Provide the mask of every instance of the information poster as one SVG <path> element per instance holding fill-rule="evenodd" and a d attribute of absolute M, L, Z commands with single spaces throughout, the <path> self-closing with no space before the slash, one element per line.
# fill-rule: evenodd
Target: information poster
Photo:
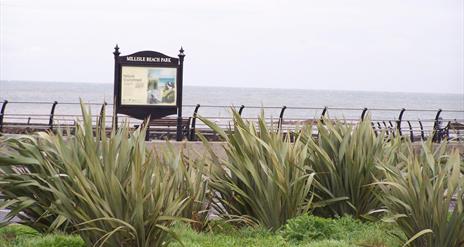
<path fill-rule="evenodd" d="M 121 105 L 163 105 L 176 106 L 176 82 L 177 68 L 144 67 L 122 66 L 121 81 Z"/>

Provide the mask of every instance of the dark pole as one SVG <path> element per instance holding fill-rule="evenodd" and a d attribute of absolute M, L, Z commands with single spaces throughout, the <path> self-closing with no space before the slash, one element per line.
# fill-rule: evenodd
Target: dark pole
<path fill-rule="evenodd" d="M 114 53 L 114 63 L 115 61 L 114 68 L 114 83 L 113 102 L 113 128 L 117 129 L 118 127 L 118 121 L 117 110 L 118 106 L 119 90 L 119 56 L 120 54 L 118 45 L 117 44 L 115 45 L 113 55 Z"/>
<path fill-rule="evenodd" d="M 328 108 L 329 107 L 325 106 L 321 114 L 320 121 L 323 125 L 324 122 L 324 118 L 328 110 Z"/>
<path fill-rule="evenodd" d="M 425 140 L 425 135 L 423 125 L 421 120 L 418 121 L 420 126 L 421 132 L 421 139 L 424 140 Z"/>
<path fill-rule="evenodd" d="M 361 121 L 363 121 L 365 117 L 366 111 L 367 113 L 368 108 L 364 108 L 361 115 Z"/>
<path fill-rule="evenodd" d="M 409 120 L 407 121 L 410 131 L 410 138 L 411 142 L 412 142 L 416 141 L 414 139 L 414 135 L 412 126 Z"/>
<path fill-rule="evenodd" d="M 191 141 L 195 141 L 196 140 L 195 136 L 196 122 L 198 111 L 200 107 L 200 104 L 197 104 L 194 110 L 192 121 L 191 131 L 190 135 L 190 139 Z"/>
<path fill-rule="evenodd" d="M 54 114 L 56 106 L 58 103 L 59 102 L 55 101 L 54 102 L 51 109 L 49 121 L 49 129 L 52 130 L 53 130 L 53 126 Z"/>
<path fill-rule="evenodd" d="M 183 78 L 183 64 L 185 55 L 184 52 L 183 48 L 181 47 L 179 51 L 180 52 L 178 56 L 179 58 L 179 69 L 178 73 L 179 75 L 178 82 L 178 86 L 177 91 L 178 89 L 177 106 L 178 110 L 177 111 L 178 114 L 177 119 L 177 131 L 176 140 L 181 142 L 182 138 L 182 98 Z"/>
<path fill-rule="evenodd" d="M 279 114 L 278 130 L 281 131 L 283 123 L 283 119 L 284 113 L 287 107 L 285 106 L 284 105 L 281 109 L 280 116 Z"/>
<path fill-rule="evenodd" d="M 404 108 L 403 107 L 399 115 L 399 117 L 397 123 L 397 128 L 400 136 L 402 136 L 401 124 L 402 122 L 403 115 L 406 109 Z"/>
<path fill-rule="evenodd" d="M 321 118 L 325 116 L 328 109 L 327 105 L 326 108 L 325 106 L 321 115 Z"/>
<path fill-rule="evenodd" d="M 241 105 L 238 112 L 241 117 L 241 115 L 245 107 L 244 105 Z"/>
<path fill-rule="evenodd" d="M 438 142 L 442 141 L 441 140 L 441 133 L 439 121 L 440 115 L 442 111 L 442 109 L 439 109 L 436 114 L 434 123 L 433 128 L 433 141 Z"/>
<path fill-rule="evenodd" d="M 6 106 L 8 102 L 8 100 L 4 100 L 4 103 L 3 101 L 2 107 L 0 111 L 0 132 L 2 132 L 3 128 L 3 123 L 4 117 Z"/>

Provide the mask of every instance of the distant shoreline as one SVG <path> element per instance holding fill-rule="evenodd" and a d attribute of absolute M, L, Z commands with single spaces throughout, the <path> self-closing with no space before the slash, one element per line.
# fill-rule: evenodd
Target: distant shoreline
<path fill-rule="evenodd" d="M 449 92 L 445 93 L 429 92 L 418 92 L 396 91 L 391 91 L 369 90 L 346 90 L 324 89 L 320 89 L 298 88 L 283 88 L 273 87 L 275 88 L 257 87 L 222 86 L 194 85 L 189 85 L 185 85 L 185 87 L 222 88 L 241 89 L 271 90 L 290 90 L 288 91 L 296 90 L 300 91 L 302 90 L 306 91 L 319 92 L 317 91 L 325 92 L 329 91 L 336 92 L 355 92 L 378 93 L 405 94 L 412 94 L 435 95 L 457 95 L 463 96 L 463 103 L 464 101 L 464 93 L 453 93 Z M 82 82 L 60 81 L 42 81 L 20 80 L 0 80 L 0 83 L 13 83 L 17 82 L 34 83 L 60 84 L 86 84 L 109 85 L 113 85 L 113 82 Z"/>

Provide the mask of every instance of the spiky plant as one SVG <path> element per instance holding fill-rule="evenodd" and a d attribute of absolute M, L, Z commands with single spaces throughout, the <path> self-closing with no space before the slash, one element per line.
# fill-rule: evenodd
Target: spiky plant
<path fill-rule="evenodd" d="M 212 154 L 213 163 L 210 175 L 210 185 L 214 196 L 213 207 L 220 216 L 227 219 L 250 223 L 257 223 L 271 230 L 277 230 L 289 219 L 307 211 L 312 205 L 310 198 L 313 179 L 314 174 L 306 173 L 308 153 L 304 143 L 298 138 L 293 143 L 279 131 L 275 130 L 273 126 L 268 127 L 262 114 L 258 121 L 257 126 L 252 122 L 244 121 L 236 111 L 232 110 L 233 116 L 233 130 L 227 133 L 215 124 L 204 118 L 200 119 L 222 137 L 225 142 L 224 146 L 227 158 L 221 159 Z"/>
<path fill-rule="evenodd" d="M 383 191 L 381 198 L 393 220 L 405 234 L 406 238 L 402 240 L 411 246 L 420 246 L 439 247 L 444 246 L 455 247 L 464 246 L 464 182 L 463 175 L 460 169 L 463 163 L 457 150 L 450 152 L 446 143 L 434 147 L 432 141 L 424 142 L 420 151 L 411 148 L 406 152 L 398 154 L 397 163 L 383 163 L 378 167 L 385 172 L 385 179 L 377 183 L 379 188 Z"/>
<path fill-rule="evenodd" d="M 44 161 L 42 155 L 40 147 L 47 149 L 46 145 L 31 136 L 22 136 L 18 138 L 8 138 L 4 137 L 0 142 L 5 145 L 0 155 L 0 209 L 5 209 L 9 210 L 1 225 L 9 224 L 14 217 L 19 218 L 21 224 L 27 225 L 41 232 L 48 232 L 57 230 L 69 232 L 74 230 L 65 217 L 59 215 L 53 209 L 54 195 L 47 188 L 47 182 L 41 179 L 48 172 L 41 166 L 36 164 Z"/>
<path fill-rule="evenodd" d="M 186 180 L 186 169 L 182 160 L 182 154 L 178 152 L 165 159 L 158 159 L 153 150 L 148 149 L 144 140 L 146 129 L 139 129 L 131 133 L 127 124 L 117 130 L 113 128 L 108 138 L 104 122 L 94 130 L 92 124 L 90 112 L 82 105 L 83 122 L 76 125 L 75 136 L 65 136 L 61 133 L 38 133 L 36 137 L 22 137 L 18 139 L 10 138 L 6 143 L 17 150 L 18 154 L 9 155 L 1 159 L 1 165 L 11 167 L 19 164 L 34 168 L 21 175 L 25 177 L 23 185 L 40 188 L 50 196 L 51 210 L 70 222 L 87 244 L 98 246 L 162 246 L 168 243 L 168 234 L 175 235 L 169 228 L 173 221 L 180 217 L 189 200 L 188 191 L 182 189 L 181 182 Z M 12 209 L 18 211 L 28 207 L 25 204 L 36 198 L 32 197 Z M 19 199 L 22 192 L 16 192 Z M 2 179 L 2 183 L 8 182 Z"/>
<path fill-rule="evenodd" d="M 181 215 L 185 218 L 191 220 L 190 223 L 192 228 L 197 231 L 203 231 L 207 226 L 208 222 L 208 212 L 211 202 L 211 191 L 209 190 L 208 179 L 208 171 L 206 159 L 202 158 L 200 154 L 196 154 L 197 158 L 189 157 L 183 154 L 183 149 L 179 150 L 182 155 L 180 156 L 177 155 L 178 151 L 175 150 L 171 143 L 167 142 L 166 143 L 165 149 L 160 149 L 157 153 L 163 153 L 163 155 L 157 155 L 157 158 L 168 164 L 173 163 L 181 162 L 184 164 L 180 166 L 178 165 L 170 166 L 172 169 L 177 170 L 178 178 L 178 182 L 179 190 L 187 193 L 188 197 L 184 208 Z M 179 161 L 175 161 L 180 158 L 182 159 Z"/>
<path fill-rule="evenodd" d="M 363 218 L 368 217 L 370 212 L 378 208 L 381 204 L 375 194 L 379 189 L 371 185 L 376 181 L 375 178 L 382 175 L 376 168 L 376 159 L 381 157 L 386 142 L 384 138 L 375 135 L 368 119 L 356 124 L 352 124 L 341 121 L 333 120 L 325 118 L 319 121 L 317 125 L 318 134 L 317 138 L 313 138 L 311 129 L 302 132 L 303 140 L 308 146 L 310 164 L 312 171 L 316 173 L 315 180 L 316 178 L 315 191 L 319 200 L 334 202 L 325 207 L 317 209 L 315 213 L 325 216 L 336 217 L 346 215 L 351 215 L 356 218 Z"/>

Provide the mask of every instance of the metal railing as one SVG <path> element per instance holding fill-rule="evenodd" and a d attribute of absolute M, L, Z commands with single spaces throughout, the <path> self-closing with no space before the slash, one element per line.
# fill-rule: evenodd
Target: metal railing
<path fill-rule="evenodd" d="M 294 132 L 301 126 L 311 124 L 326 117 L 344 120 L 348 123 L 356 123 L 368 117 L 370 118 L 372 127 L 377 134 L 383 131 L 388 134 L 406 136 L 415 141 L 431 138 L 436 142 L 448 139 L 455 141 L 464 141 L 464 110 L 448 109 L 431 109 L 359 108 L 337 107 L 252 106 L 198 105 L 183 105 L 183 110 L 190 118 L 189 131 L 183 138 L 190 140 L 196 140 L 196 131 L 210 135 L 214 135 L 211 129 L 197 119 L 200 115 L 218 124 L 221 128 L 228 129 L 233 125 L 230 109 L 235 109 L 245 120 L 256 121 L 260 112 L 266 113 L 265 118 L 267 124 L 275 126 L 278 130 L 286 132 Z M 1 104 L 0 113 L 0 132 L 9 133 L 20 132 L 26 130 L 53 130 L 60 126 L 73 127 L 76 121 L 80 121 L 81 116 L 78 110 L 81 103 L 73 102 L 32 102 L 4 100 Z M 100 116 L 103 110 L 108 108 L 112 113 L 112 104 L 104 103 L 107 108 L 103 108 L 103 103 L 86 103 L 87 106 L 100 113 L 91 115 L 94 124 L 102 123 Z M 140 125 L 142 121 L 118 114 L 118 119 L 124 119 L 135 126 Z M 65 114 L 57 113 L 57 106 L 65 106 Z M 77 107 L 76 113 L 69 113 L 69 107 Z M 109 114 L 104 121 L 109 120 L 114 116 Z M 21 114 L 19 109 L 29 111 Z"/>

